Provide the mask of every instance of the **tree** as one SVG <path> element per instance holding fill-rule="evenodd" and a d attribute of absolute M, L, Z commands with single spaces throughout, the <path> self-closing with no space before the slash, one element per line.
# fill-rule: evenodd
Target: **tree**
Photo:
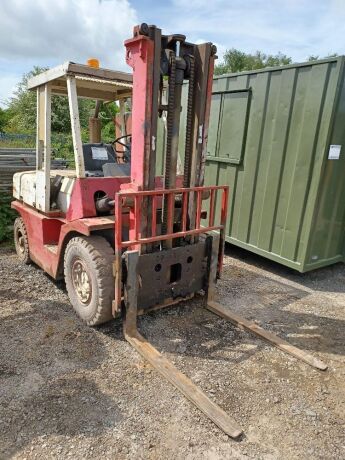
<path fill-rule="evenodd" d="M 114 120 L 118 111 L 117 105 L 113 103 L 108 103 L 106 104 L 102 103 L 99 115 L 102 123 L 102 138 L 106 143 L 115 139 L 115 125 Z"/>
<path fill-rule="evenodd" d="M 327 56 L 323 57 L 323 58 L 318 55 L 310 55 L 307 59 L 308 62 L 317 61 L 315 60 L 331 58 L 333 57 L 337 57 L 339 55 L 336 53 L 329 53 Z"/>
<path fill-rule="evenodd" d="M 275 55 L 266 54 L 260 51 L 256 51 L 254 54 L 246 53 L 234 48 L 226 51 L 224 55 L 223 62 L 215 67 L 215 74 L 219 75 L 227 73 L 233 73 L 250 70 L 255 70 L 267 67 L 271 67 L 285 65 L 292 63 L 292 59 L 286 55 L 280 52 Z"/>
<path fill-rule="evenodd" d="M 48 69 L 35 66 L 30 72 L 23 75 L 22 79 L 18 84 L 13 96 L 8 102 L 8 110 L 11 115 L 8 124 L 9 131 L 23 133 L 31 133 L 35 131 L 36 123 L 36 92 L 27 90 L 28 80 L 32 77 Z M 70 122 L 69 109 L 67 97 L 54 95 L 52 97 L 52 131 L 58 133 L 66 133 L 70 132 Z M 79 102 L 80 122 L 82 128 L 87 128 L 89 115 L 91 114 L 94 106 L 94 101 L 82 99 Z"/>
<path fill-rule="evenodd" d="M 316 61 L 320 59 L 319 55 L 310 55 L 307 59 L 308 62 L 311 62 Z"/>
<path fill-rule="evenodd" d="M 10 116 L 10 114 L 8 110 L 5 110 L 0 107 L 0 132 L 3 132 L 5 129 L 9 120 Z"/>

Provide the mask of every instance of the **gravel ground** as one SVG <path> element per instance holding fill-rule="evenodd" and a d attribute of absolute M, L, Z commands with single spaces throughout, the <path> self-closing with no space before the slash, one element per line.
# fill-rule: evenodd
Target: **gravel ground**
<path fill-rule="evenodd" d="M 0 248 L 0 300 L 0 458 L 33 459 L 63 458 L 146 459 L 345 459 L 345 265 L 339 265 L 302 275 L 248 253 L 228 248 L 223 277 L 218 285 L 217 294 L 219 301 L 327 362 L 330 369 L 325 372 L 317 371 L 201 308 L 203 304 L 201 297 L 180 306 L 147 315 L 139 320 L 140 331 L 240 424 L 246 434 L 238 441 L 231 440 L 172 387 L 125 342 L 119 320 L 95 329 L 84 326 L 75 316 L 69 304 L 63 283 L 56 283 L 35 266 L 21 266 L 12 249 Z"/>

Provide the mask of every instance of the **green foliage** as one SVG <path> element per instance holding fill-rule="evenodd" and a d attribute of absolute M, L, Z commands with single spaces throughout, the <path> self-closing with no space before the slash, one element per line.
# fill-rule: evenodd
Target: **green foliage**
<path fill-rule="evenodd" d="M 336 53 L 331 53 L 324 57 L 323 58 L 318 55 L 310 55 L 307 59 L 308 62 L 316 61 L 320 59 L 324 59 L 329 58 L 336 57 L 339 55 Z"/>
<path fill-rule="evenodd" d="M 11 133 L 7 133 L 2 135 L 0 139 L 0 148 L 29 148 L 34 149 L 36 142 L 36 134 L 19 134 L 21 135 Z"/>
<path fill-rule="evenodd" d="M 52 158 L 58 158 L 69 159 L 73 158 L 73 148 L 72 137 L 70 133 L 66 134 L 62 133 L 52 133 L 51 141 L 52 151 Z M 31 133 L 21 134 L 7 133 L 0 137 L 0 148 L 28 148 L 35 149 L 36 145 L 36 134 Z"/>
<path fill-rule="evenodd" d="M 22 79 L 17 86 L 13 96 L 8 102 L 8 109 L 5 111 L 0 111 L 0 131 L 4 130 L 9 133 L 22 133 L 31 134 L 35 133 L 36 127 L 36 92 L 27 90 L 28 81 L 31 77 L 35 76 L 47 70 L 46 68 L 35 66 L 31 71 L 23 75 Z M 52 95 L 52 133 L 63 134 L 69 137 L 67 142 L 57 140 L 56 145 L 52 141 L 52 147 L 56 149 L 64 159 L 73 156 L 72 140 L 70 136 L 71 130 L 68 100 L 65 96 Z M 115 103 L 102 104 L 99 116 L 102 120 L 102 139 L 107 142 L 114 139 L 115 133 L 114 124 L 113 120 L 117 112 L 117 107 Z M 87 99 L 78 99 L 80 123 L 82 132 L 82 138 L 84 142 L 88 141 L 88 129 L 89 117 L 93 115 L 95 107 L 95 101 Z M 29 144 L 22 147 L 34 147 Z"/>
<path fill-rule="evenodd" d="M 102 124 L 102 140 L 105 142 L 112 142 L 115 138 L 115 128 L 114 119 L 118 111 L 118 106 L 114 103 L 109 103 L 105 104 L 103 103 L 99 114 Z"/>
<path fill-rule="evenodd" d="M 10 195 L 0 191 L 0 243 L 12 239 L 13 233 L 12 226 L 16 215 L 15 211 L 11 209 L 10 204 L 12 199 Z"/>
<path fill-rule="evenodd" d="M 114 123 L 109 123 L 108 121 L 102 128 L 102 141 L 106 143 L 107 143 L 111 142 L 115 140 L 115 127 Z"/>
<path fill-rule="evenodd" d="M 307 59 L 308 62 L 316 61 L 320 59 L 319 55 L 310 55 Z"/>
<path fill-rule="evenodd" d="M 26 133 L 35 131 L 36 121 L 36 93 L 27 91 L 27 85 L 29 78 L 38 74 L 47 69 L 35 66 L 32 71 L 23 75 L 22 79 L 18 84 L 13 96 L 8 103 L 8 108 L 11 114 L 11 117 L 8 123 L 8 131 L 13 132 L 21 132 Z"/>
<path fill-rule="evenodd" d="M 268 67 L 273 67 L 291 64 L 292 63 L 292 59 L 286 55 L 280 52 L 275 55 L 266 54 L 260 51 L 256 51 L 254 54 L 246 53 L 234 48 L 226 51 L 224 55 L 223 62 L 215 66 L 215 75 L 220 75 L 228 73 L 233 73 L 251 70 L 256 70 Z M 310 62 L 322 59 L 319 55 L 311 55 L 306 60 Z M 336 53 L 328 54 L 325 58 L 337 57 Z"/>
<path fill-rule="evenodd" d="M 256 51 L 254 54 L 246 53 L 234 48 L 226 51 L 224 55 L 223 63 L 216 66 L 215 71 L 215 75 L 219 75 L 227 73 L 234 73 L 244 71 L 261 69 L 261 68 L 285 65 L 292 63 L 292 59 L 284 54 L 280 53 L 273 55 L 266 54 L 260 51 Z"/>
<path fill-rule="evenodd" d="M 29 79 L 48 69 L 36 66 L 31 71 L 23 75 L 22 79 L 18 84 L 13 96 L 8 103 L 8 109 L 10 117 L 7 123 L 7 131 L 11 132 L 30 133 L 35 132 L 36 124 L 36 91 L 28 91 L 27 87 Z M 66 133 L 70 132 L 70 121 L 68 101 L 67 97 L 54 95 L 52 98 L 52 132 L 61 133 Z M 88 119 L 94 106 L 94 102 L 86 99 L 79 99 L 80 122 L 82 128 L 88 127 Z"/>
<path fill-rule="evenodd" d="M 66 134 L 62 133 L 61 134 L 57 133 L 53 133 L 51 138 L 52 154 L 52 158 L 62 158 L 70 161 L 74 160 L 73 145 L 72 135 L 70 133 Z"/>
<path fill-rule="evenodd" d="M 1 108 L 0 109 L 0 132 L 2 132 L 5 130 L 11 115 L 9 110 L 5 110 Z"/>

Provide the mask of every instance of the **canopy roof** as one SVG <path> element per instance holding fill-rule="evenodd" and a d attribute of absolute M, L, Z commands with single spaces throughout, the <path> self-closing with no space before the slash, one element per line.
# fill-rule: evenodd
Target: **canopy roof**
<path fill-rule="evenodd" d="M 104 100 L 106 101 L 122 99 L 131 96 L 132 90 L 132 75 L 129 73 L 101 68 L 96 68 L 81 64 L 77 64 L 72 62 L 68 62 L 51 69 L 31 78 L 28 82 L 28 89 L 34 89 L 43 85 L 49 84 L 51 88 L 52 94 L 63 95 L 67 95 L 67 76 L 75 76 L 78 97 Z"/>

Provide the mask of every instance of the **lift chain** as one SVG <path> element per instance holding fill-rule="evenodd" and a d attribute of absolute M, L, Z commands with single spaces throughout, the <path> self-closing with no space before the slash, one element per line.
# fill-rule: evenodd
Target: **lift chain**
<path fill-rule="evenodd" d="M 174 117 L 175 86 L 176 82 L 176 58 L 175 54 L 172 50 L 170 53 L 170 68 L 169 81 L 168 92 L 169 90 L 168 99 L 167 128 L 166 152 L 165 167 L 165 188 L 171 188 L 170 180 L 171 160 L 172 139 L 173 135 Z M 165 234 L 167 230 L 168 203 L 166 198 L 164 204 L 162 224 L 162 234 Z"/>
<path fill-rule="evenodd" d="M 194 85 L 195 63 L 195 59 L 193 55 L 188 55 L 189 63 L 189 79 L 188 98 L 187 103 L 186 126 L 185 148 L 184 169 L 184 187 L 190 187 L 191 158 L 192 136 L 193 107 Z"/>

